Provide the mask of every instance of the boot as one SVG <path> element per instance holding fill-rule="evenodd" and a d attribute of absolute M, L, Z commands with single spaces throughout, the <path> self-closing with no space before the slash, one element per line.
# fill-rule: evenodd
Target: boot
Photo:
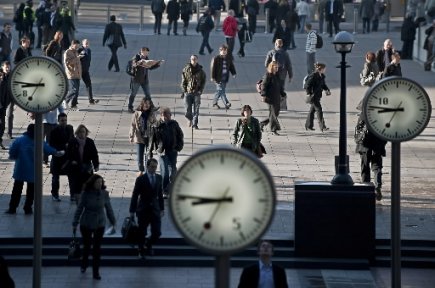
<path fill-rule="evenodd" d="M 183 35 L 186 36 L 187 36 L 187 28 L 183 28 Z"/>

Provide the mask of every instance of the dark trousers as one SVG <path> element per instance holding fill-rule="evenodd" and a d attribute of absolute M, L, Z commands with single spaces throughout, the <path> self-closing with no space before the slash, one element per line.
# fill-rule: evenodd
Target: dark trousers
<path fill-rule="evenodd" d="M 228 55 L 230 55 L 232 57 L 235 44 L 235 38 L 233 37 L 226 37 L 226 41 L 228 48 Z"/>
<path fill-rule="evenodd" d="M 91 246 L 92 244 L 92 254 L 93 262 L 92 260 L 93 272 L 94 274 L 98 274 L 100 265 L 101 253 L 101 244 L 104 232 L 104 227 L 100 227 L 96 229 L 89 229 L 83 226 L 80 226 L 80 230 L 82 235 L 83 244 L 82 267 L 88 267 L 88 259 L 90 254 Z"/>
<path fill-rule="evenodd" d="M 92 84 L 89 71 L 82 71 L 82 80 L 84 83 L 88 92 L 88 100 L 91 101 L 93 100 L 93 97 Z"/>
<path fill-rule="evenodd" d="M 174 20 L 169 19 L 168 22 L 168 28 L 167 33 L 169 36 L 172 27 L 173 25 L 173 33 L 176 34 L 177 34 L 177 28 L 178 26 L 177 19 L 172 19 Z"/>
<path fill-rule="evenodd" d="M 154 33 L 156 33 L 160 34 L 161 32 L 162 15 L 162 13 L 155 13 L 154 15 L 155 19 L 154 26 Z"/>
<path fill-rule="evenodd" d="M 162 154 L 159 159 L 159 164 L 161 172 L 161 175 L 163 179 L 162 185 L 163 193 L 167 194 L 168 192 L 169 194 L 170 183 L 172 183 L 177 171 L 177 161 L 178 153 L 175 149 L 171 151 L 165 151 L 165 154 Z"/>
<path fill-rule="evenodd" d="M 15 179 L 13 186 L 11 197 L 9 205 L 9 210 L 12 211 L 16 211 L 16 210 L 19 205 L 21 197 L 22 191 L 24 185 L 24 181 L 16 180 Z M 31 211 L 32 209 L 34 198 L 34 183 L 30 182 L 27 182 L 26 195 L 26 197 L 24 205 L 24 210 L 27 211 Z"/>
<path fill-rule="evenodd" d="M 41 47 L 42 42 L 43 34 L 42 26 L 37 26 L 37 43 L 36 47 L 38 48 L 42 48 Z"/>
<path fill-rule="evenodd" d="M 267 32 L 272 33 L 275 28 L 276 18 L 276 16 L 275 15 L 271 16 L 273 15 L 269 15 L 269 21 L 268 19 L 269 27 L 269 31 Z"/>
<path fill-rule="evenodd" d="M 370 182 L 371 176 L 371 169 L 374 174 L 374 183 L 376 188 L 381 188 L 382 184 L 382 156 L 376 153 L 372 150 L 368 150 L 368 151 L 364 153 L 360 153 L 361 161 L 361 178 L 362 182 Z"/>
<path fill-rule="evenodd" d="M 7 107 L 0 108 L 0 144 L 2 141 L 3 137 L 6 127 L 6 119 L 7 117 L 8 125 L 8 132 L 7 130 L 8 135 L 12 136 L 13 122 L 14 116 L 13 111 L 14 113 L 14 103 L 12 103 Z"/>
<path fill-rule="evenodd" d="M 88 173 L 76 170 L 72 170 L 68 175 L 68 178 L 70 190 L 70 196 L 76 196 L 81 193 L 83 185 L 89 178 L 92 175 Z"/>
<path fill-rule="evenodd" d="M 253 35 L 256 31 L 257 16 L 255 15 L 248 15 L 248 25 L 249 25 L 248 29 Z"/>
<path fill-rule="evenodd" d="M 332 37 L 333 33 L 333 28 L 334 26 L 335 33 L 336 35 L 339 31 L 339 24 L 340 18 L 339 20 L 338 16 L 330 15 L 328 18 L 328 32 L 330 37 Z"/>
<path fill-rule="evenodd" d="M 313 128 L 314 123 L 314 114 L 316 113 L 319 124 L 320 129 L 322 130 L 326 128 L 326 127 L 323 116 L 323 112 L 322 107 L 320 102 L 320 98 L 314 98 L 312 103 L 311 104 L 309 112 L 307 116 L 305 127 L 308 128 Z"/>
<path fill-rule="evenodd" d="M 43 123 L 44 128 L 43 130 L 44 134 L 45 142 L 50 143 L 50 139 L 51 131 L 55 128 L 57 124 Z M 44 163 L 47 164 L 48 164 L 48 154 L 44 153 L 43 158 Z"/>
<path fill-rule="evenodd" d="M 114 65 L 115 69 L 115 70 L 119 70 L 119 66 L 117 53 L 118 47 L 116 47 L 113 45 L 108 45 L 110 50 L 111 50 L 111 57 L 108 64 L 108 70 L 111 70 Z"/>
<path fill-rule="evenodd" d="M 412 59 L 413 49 L 413 44 L 414 40 L 408 40 L 403 42 L 402 50 L 401 59 Z"/>
<path fill-rule="evenodd" d="M 363 29 L 363 33 L 370 33 L 370 18 L 362 18 Z"/>
<path fill-rule="evenodd" d="M 146 240 L 146 245 L 148 249 L 151 249 L 153 244 L 155 244 L 161 235 L 161 220 L 160 215 L 155 215 L 151 210 L 146 212 L 141 212 L 137 214 L 138 222 L 138 248 L 140 252 L 144 251 L 145 243 Z M 147 242 L 146 239 L 148 226 L 151 226 L 151 235 Z"/>
<path fill-rule="evenodd" d="M 212 52 L 212 48 L 210 47 L 209 40 L 210 31 L 201 31 L 202 37 L 203 37 L 202 44 L 201 44 L 199 52 L 202 53 L 204 52 L 204 48 L 208 48 L 207 49 L 210 54 Z"/>
<path fill-rule="evenodd" d="M 186 108 L 185 116 L 188 120 L 192 121 L 192 125 L 195 126 L 198 124 L 199 110 L 201 102 L 201 97 L 199 94 L 191 93 L 187 93 L 185 96 L 184 100 L 185 110 Z"/>
<path fill-rule="evenodd" d="M 277 132 L 275 131 L 281 130 L 279 122 L 277 118 L 278 118 L 280 111 L 280 104 L 274 103 L 276 104 L 268 104 L 269 108 L 269 115 L 268 119 L 261 121 L 261 125 L 263 126 L 270 125 L 270 130 L 273 132 Z"/>

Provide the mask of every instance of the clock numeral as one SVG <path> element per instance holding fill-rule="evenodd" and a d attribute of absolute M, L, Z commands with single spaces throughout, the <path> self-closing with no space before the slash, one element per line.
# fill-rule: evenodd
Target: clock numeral
<path fill-rule="evenodd" d="M 386 97 L 381 98 L 377 99 L 379 100 L 379 105 L 388 105 L 388 98 Z"/>
<path fill-rule="evenodd" d="M 260 177 L 255 179 L 254 178 L 253 182 L 256 183 L 260 181 L 261 181 L 262 178 Z"/>
<path fill-rule="evenodd" d="M 185 223 L 191 220 L 191 217 L 188 217 L 184 219 L 180 222 Z"/>
<path fill-rule="evenodd" d="M 421 121 L 417 120 L 416 121 L 417 123 L 421 125 L 423 123 Z"/>
<path fill-rule="evenodd" d="M 28 94 L 27 90 L 23 90 L 23 96 L 26 97 L 28 96 Z"/>
<path fill-rule="evenodd" d="M 240 230 L 241 228 L 240 218 L 238 217 L 234 217 L 232 221 L 233 223 L 233 229 L 236 230 Z"/>
<path fill-rule="evenodd" d="M 191 181 L 191 179 L 185 176 L 184 175 L 182 179 L 185 181 L 190 183 Z"/>
<path fill-rule="evenodd" d="M 205 167 L 202 161 L 198 161 L 199 166 L 200 164 L 201 169 L 204 169 Z"/>
<path fill-rule="evenodd" d="M 259 223 L 257 224 L 262 224 L 262 221 L 261 220 L 257 218 L 253 218 L 254 222 Z"/>
<path fill-rule="evenodd" d="M 220 159 L 221 164 L 224 164 L 224 156 L 222 155 Z"/>

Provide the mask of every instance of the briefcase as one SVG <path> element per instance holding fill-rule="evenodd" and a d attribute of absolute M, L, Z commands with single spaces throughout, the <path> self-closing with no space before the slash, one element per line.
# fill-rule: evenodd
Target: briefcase
<path fill-rule="evenodd" d="M 122 238 L 128 243 L 132 245 L 136 245 L 138 241 L 138 227 L 133 217 L 126 217 L 124 220 L 121 230 Z"/>

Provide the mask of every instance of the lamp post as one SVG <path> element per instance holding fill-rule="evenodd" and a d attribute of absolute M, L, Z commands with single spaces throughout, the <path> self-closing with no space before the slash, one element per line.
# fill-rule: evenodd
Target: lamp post
<path fill-rule="evenodd" d="M 340 31 L 335 37 L 333 42 L 336 52 L 341 54 L 342 57 L 340 65 L 336 67 L 341 69 L 341 78 L 340 101 L 340 121 L 339 144 L 338 169 L 336 169 L 336 173 L 331 182 L 333 184 L 352 185 L 353 181 L 348 171 L 347 143 L 346 102 L 346 68 L 351 66 L 346 65 L 346 54 L 351 52 L 354 44 L 354 38 L 352 34 L 345 31 Z"/>

